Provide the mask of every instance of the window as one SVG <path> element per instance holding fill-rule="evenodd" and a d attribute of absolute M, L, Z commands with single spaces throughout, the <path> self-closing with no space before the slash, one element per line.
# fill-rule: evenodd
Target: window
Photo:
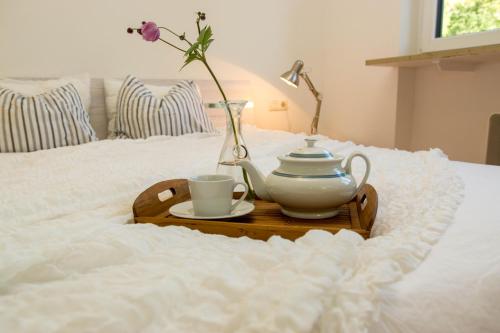
<path fill-rule="evenodd" d="M 474 46 L 500 43 L 500 0 L 423 0 L 423 6 L 421 9 L 421 40 L 420 45 L 421 51 L 430 51 Z"/>
<path fill-rule="evenodd" d="M 500 0 L 439 0 L 437 4 L 438 7 L 437 12 L 436 32 L 435 37 L 439 38 L 456 36 L 465 34 L 481 32 L 493 30 L 500 28 Z"/>

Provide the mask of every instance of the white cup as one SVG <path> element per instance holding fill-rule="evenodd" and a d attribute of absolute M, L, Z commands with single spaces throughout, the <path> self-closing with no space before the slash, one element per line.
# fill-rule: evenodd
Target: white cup
<path fill-rule="evenodd" d="M 248 187 L 246 183 L 239 182 L 235 182 L 233 177 L 226 175 L 200 175 L 188 179 L 188 182 L 195 215 L 198 216 L 205 216 L 209 217 L 214 216 L 221 216 L 228 215 L 244 200 L 248 193 Z M 232 204 L 233 195 L 234 189 L 239 185 L 243 186 L 245 189 L 244 193 L 236 203 Z"/>

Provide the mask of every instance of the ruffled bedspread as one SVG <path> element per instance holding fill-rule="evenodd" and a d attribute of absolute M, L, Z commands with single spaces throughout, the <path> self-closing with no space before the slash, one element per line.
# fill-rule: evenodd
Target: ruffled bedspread
<path fill-rule="evenodd" d="M 222 137 L 203 134 L 172 138 L 157 137 L 146 140 L 114 140 L 26 154 L 1 154 L 0 162 L 0 332 L 9 332 L 364 332 L 378 313 L 378 289 L 396 281 L 419 264 L 452 220 L 462 196 L 462 183 L 452 170 L 446 157 L 438 150 L 413 153 L 341 143 L 321 137 L 320 145 L 345 155 L 354 150 L 361 150 L 372 160 L 372 172 L 369 181 L 379 192 L 379 212 L 370 240 L 365 241 L 354 232 L 344 231 L 334 235 L 321 231 L 312 231 L 294 242 L 274 236 L 267 242 L 205 234 L 180 227 L 125 224 L 131 221 L 131 206 L 137 195 L 147 187 L 161 180 L 214 172 Z M 270 172 L 278 163 L 275 157 L 303 144 L 303 135 L 260 130 L 248 127 L 245 134 L 253 159 L 264 172 Z M 364 165 L 358 161 L 353 164 L 355 175 L 362 175 Z"/>

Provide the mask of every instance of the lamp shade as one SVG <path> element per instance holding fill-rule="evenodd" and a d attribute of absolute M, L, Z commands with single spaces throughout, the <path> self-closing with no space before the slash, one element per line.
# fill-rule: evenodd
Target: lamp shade
<path fill-rule="evenodd" d="M 293 65 L 291 69 L 288 71 L 282 74 L 280 77 L 284 82 L 294 87 L 298 87 L 300 80 L 300 74 L 302 70 L 304 65 L 303 61 L 299 60 L 297 60 Z"/>

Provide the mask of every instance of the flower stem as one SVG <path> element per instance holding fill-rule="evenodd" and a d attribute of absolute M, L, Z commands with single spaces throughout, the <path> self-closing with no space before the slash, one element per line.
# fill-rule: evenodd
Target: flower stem
<path fill-rule="evenodd" d="M 158 27 L 159 29 L 163 29 L 169 32 L 179 38 L 179 39 L 183 40 L 191 46 L 192 46 L 192 43 L 188 40 L 187 40 L 184 35 L 183 39 L 181 39 L 181 35 L 180 35 L 176 33 L 170 29 L 165 27 Z"/>
<path fill-rule="evenodd" d="M 235 140 L 235 144 L 239 152 L 239 142 L 234 120 L 233 116 L 228 104 L 228 100 L 215 74 L 210 67 L 205 57 L 203 55 L 200 60 L 205 66 L 211 75 L 217 86 L 224 100 L 225 104 L 231 124 L 232 129 Z M 255 198 L 255 194 L 248 177 L 246 170 L 242 168 L 243 177 L 245 182 L 249 188 L 248 197 L 251 201 Z"/>
<path fill-rule="evenodd" d="M 159 40 L 176 49 L 184 53 L 187 51 L 185 50 L 184 50 L 179 47 L 178 47 L 175 45 L 161 38 L 159 38 Z"/>
<path fill-rule="evenodd" d="M 199 35 L 201 32 L 200 24 L 199 23 L 200 19 L 198 18 L 196 21 L 197 29 Z"/>
<path fill-rule="evenodd" d="M 234 119 L 233 119 L 231 111 L 229 110 L 228 101 L 226 96 L 217 78 L 212 70 L 209 65 L 205 57 L 202 57 L 201 60 L 211 75 L 215 82 L 223 98 L 227 108 L 228 108 L 228 112 L 231 123 L 233 129 L 233 133 L 235 137 L 235 142 L 238 147 L 240 145 L 239 144 L 235 126 Z"/>

